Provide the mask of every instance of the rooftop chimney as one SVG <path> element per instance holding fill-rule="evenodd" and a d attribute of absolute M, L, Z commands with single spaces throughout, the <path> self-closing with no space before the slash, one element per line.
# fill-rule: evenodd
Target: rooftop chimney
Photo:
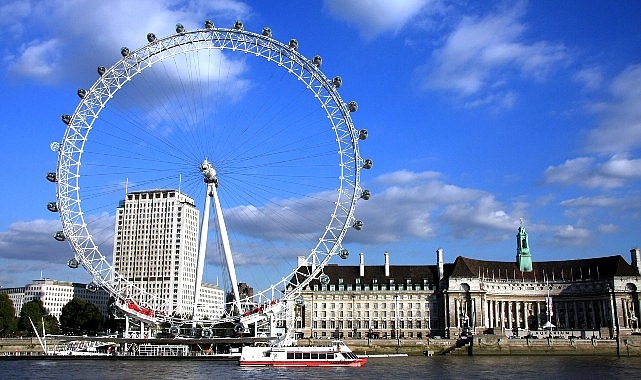
<path fill-rule="evenodd" d="M 306 257 L 304 256 L 298 256 L 298 267 L 308 266 L 308 262 Z"/>
<path fill-rule="evenodd" d="M 364 253 L 361 252 L 359 255 L 360 255 L 360 264 L 359 268 L 360 270 L 359 275 L 360 277 L 364 277 Z"/>
<path fill-rule="evenodd" d="M 385 272 L 385 277 L 389 277 L 390 276 L 389 261 L 389 253 L 387 252 L 384 253 L 385 261 L 385 268 L 384 266 Z"/>
<path fill-rule="evenodd" d="M 636 270 L 638 274 L 641 274 L 641 250 L 638 248 L 634 248 L 630 250 L 631 256 L 631 263 L 633 267 L 635 267 Z"/>
<path fill-rule="evenodd" d="M 443 279 L 444 275 L 444 270 L 443 253 L 443 249 L 439 247 L 436 251 L 437 255 L 437 267 L 438 273 L 437 271 L 438 279 L 439 281 Z"/>

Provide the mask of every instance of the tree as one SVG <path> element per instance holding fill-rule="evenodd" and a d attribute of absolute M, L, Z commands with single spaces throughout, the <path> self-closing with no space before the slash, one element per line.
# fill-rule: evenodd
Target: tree
<path fill-rule="evenodd" d="M 7 294 L 0 294 L 0 337 L 7 337 L 12 336 L 15 334 L 17 327 L 17 321 L 15 315 L 15 308 L 12 302 Z"/>
<path fill-rule="evenodd" d="M 62 332 L 59 321 L 58 322 L 57 318 L 51 315 L 46 315 L 44 318 L 45 330 L 47 334 L 60 335 Z"/>
<path fill-rule="evenodd" d="M 74 298 L 63 307 L 60 319 L 60 325 L 63 331 L 74 334 L 88 334 L 95 335 L 97 332 L 102 331 L 103 317 L 99 308 L 95 304 L 89 303 L 79 298 Z"/>
<path fill-rule="evenodd" d="M 44 317 L 49 315 L 41 300 L 33 300 L 24 304 L 21 309 L 18 324 L 18 330 L 22 332 L 25 335 L 31 336 L 35 336 L 35 333 L 31 324 L 31 321 L 33 321 L 34 325 L 39 326 Z"/>

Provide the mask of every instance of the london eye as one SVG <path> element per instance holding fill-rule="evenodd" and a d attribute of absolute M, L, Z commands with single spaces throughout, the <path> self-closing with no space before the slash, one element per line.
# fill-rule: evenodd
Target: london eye
<path fill-rule="evenodd" d="M 367 138 L 367 130 L 356 128 L 351 118 L 358 108 L 356 101 L 344 101 L 337 90 L 344 84 L 340 76 L 327 76 L 321 71 L 322 59 L 319 54 L 309 58 L 300 53 L 297 39 L 279 42 L 268 27 L 257 33 L 246 30 L 239 20 L 230 28 L 217 27 L 208 19 L 203 28 L 190 31 L 178 23 L 175 34 L 160 39 L 150 32 L 143 47 L 132 49 L 123 46 L 114 65 L 97 67 L 96 80 L 89 88 L 77 90 L 79 102 L 74 111 L 61 116 L 65 129 L 62 139 L 51 146 L 58 155 L 57 169 L 47 174 L 47 179 L 56 184 L 56 200 L 49 203 L 48 209 L 59 214 L 62 226 L 54 239 L 69 242 L 73 252 L 69 267 L 83 267 L 92 278 L 91 287 L 102 287 L 113 296 L 119 309 L 129 316 L 149 324 L 170 323 L 173 327 L 186 323 L 205 327 L 227 322 L 245 326 L 300 299 L 300 291 L 314 279 L 326 280 L 323 269 L 334 255 L 345 259 L 349 253 L 342 242 L 349 230 L 361 230 L 364 224 L 355 213 L 356 202 L 369 199 L 370 193 L 360 185 L 360 170 L 372 168 L 372 160 L 361 157 L 358 143 Z M 200 227 L 196 261 L 190 270 L 195 276 L 192 311 L 147 289 L 141 280 L 121 274 L 123 263 L 114 263 L 114 235 L 118 235 L 116 211 L 126 195 L 156 189 L 177 189 L 199 206 Z M 200 284 L 214 281 L 208 269 L 214 262 L 224 268 L 228 279 L 222 280 L 226 294 L 231 294 L 220 314 L 212 316 L 201 311 Z M 238 290 L 239 279 L 256 285 L 260 290 L 248 295 Z M 150 240 L 150 251 L 165 244 Z M 171 258 L 165 268 L 173 271 Z M 251 268 L 253 278 L 242 268 Z"/>

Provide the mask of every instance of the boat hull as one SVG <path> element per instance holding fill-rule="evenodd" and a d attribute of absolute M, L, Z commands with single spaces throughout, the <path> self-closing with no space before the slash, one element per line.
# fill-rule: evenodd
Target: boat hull
<path fill-rule="evenodd" d="M 239 361 L 240 366 L 262 366 L 285 367 L 360 367 L 366 364 L 366 358 L 360 358 L 352 361 L 303 361 L 299 360 L 295 361 Z"/>
<path fill-rule="evenodd" d="M 239 361 L 239 366 L 261 366 L 284 367 L 361 367 L 366 363 L 367 358 L 357 356 L 341 341 L 333 341 L 330 346 L 311 346 L 307 347 L 291 346 L 249 346 L 243 347 Z"/>

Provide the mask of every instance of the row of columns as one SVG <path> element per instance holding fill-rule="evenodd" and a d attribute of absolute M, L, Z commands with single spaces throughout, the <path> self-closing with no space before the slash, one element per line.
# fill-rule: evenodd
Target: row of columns
<path fill-rule="evenodd" d="M 497 300 L 488 300 L 484 315 L 484 324 L 492 328 L 498 328 L 510 330 L 517 328 L 526 328 L 530 310 L 534 309 L 534 314 L 539 315 L 542 309 L 540 304 L 545 302 L 536 302 Z"/>
<path fill-rule="evenodd" d="M 483 317 L 485 326 L 507 330 L 512 330 L 516 328 L 525 328 L 540 329 L 547 319 L 548 313 L 545 301 L 487 300 Z M 612 317 L 607 311 L 611 310 L 609 300 L 574 300 L 570 301 L 554 301 L 550 317 L 553 324 L 557 325 L 557 328 L 590 329 L 597 329 L 611 324 Z M 624 315 L 625 323 L 636 320 L 626 314 L 632 305 L 627 304 L 622 307 Z M 529 317 L 534 317 L 533 325 L 528 325 Z M 623 325 L 628 328 L 635 326 Z"/>

